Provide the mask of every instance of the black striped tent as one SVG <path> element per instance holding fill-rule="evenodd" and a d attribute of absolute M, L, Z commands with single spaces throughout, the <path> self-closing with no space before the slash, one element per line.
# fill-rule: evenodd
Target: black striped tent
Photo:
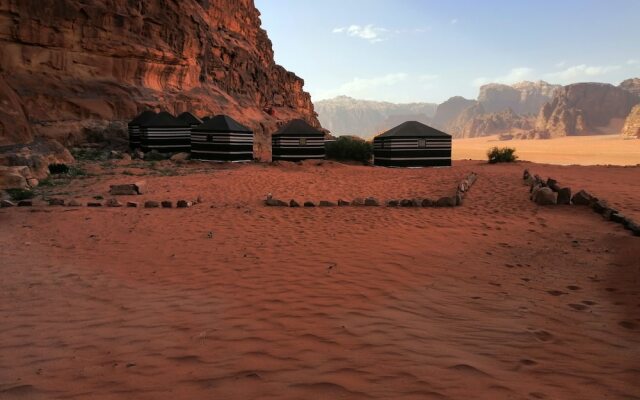
<path fill-rule="evenodd" d="M 148 110 L 141 113 L 128 123 L 129 147 L 132 149 L 136 149 L 140 147 L 140 125 L 147 122 L 151 118 L 157 115 L 155 112 Z"/>
<path fill-rule="evenodd" d="M 451 149 L 452 139 L 450 135 L 416 121 L 407 121 L 374 138 L 373 144 L 374 158 L 374 165 L 402 167 L 433 166 L 451 166 Z"/>
<path fill-rule="evenodd" d="M 313 127 L 303 120 L 299 119 L 295 119 L 285 125 L 272 135 L 272 159 L 276 160 L 297 161 L 307 159 L 325 159 L 324 133 Z"/>
<path fill-rule="evenodd" d="M 145 152 L 155 150 L 161 153 L 189 152 L 190 146 L 190 128 L 189 124 L 173 116 L 167 112 L 162 112 L 140 125 L 141 143 L 141 149 Z"/>
<path fill-rule="evenodd" d="M 230 117 L 225 115 L 218 115 L 209 119 L 191 130 L 191 155 L 192 159 L 235 162 L 250 161 L 253 159 L 253 132 Z"/>
<path fill-rule="evenodd" d="M 189 112 L 182 112 L 184 113 L 180 114 L 177 118 L 190 125 L 191 128 L 195 127 L 201 124 L 203 121 L 198 118 L 191 113 Z"/>

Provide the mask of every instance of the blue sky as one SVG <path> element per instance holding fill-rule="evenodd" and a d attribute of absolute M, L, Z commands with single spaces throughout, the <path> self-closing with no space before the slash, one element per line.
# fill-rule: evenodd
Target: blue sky
<path fill-rule="evenodd" d="M 627 78 L 640 76 L 640 0 L 477 1 L 381 0 L 254 0 L 261 13 L 262 24 L 273 43 L 276 62 L 305 79 L 305 90 L 311 92 L 314 101 L 343 94 L 358 98 L 397 102 L 423 101 L 441 102 L 454 95 L 476 98 L 479 85 L 489 82 L 513 83 L 524 80 L 541 80 L 563 84 L 590 81 L 617 83 Z"/>

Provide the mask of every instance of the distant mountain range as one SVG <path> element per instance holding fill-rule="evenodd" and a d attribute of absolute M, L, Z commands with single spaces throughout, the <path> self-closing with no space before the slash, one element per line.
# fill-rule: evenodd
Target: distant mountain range
<path fill-rule="evenodd" d="M 474 137 L 500 134 L 504 137 L 545 138 L 560 136 L 612 133 L 620 133 L 627 117 L 635 119 L 626 125 L 634 127 L 637 113 L 630 115 L 633 106 L 640 103 L 640 78 L 631 78 L 617 86 L 601 83 L 581 83 L 564 86 L 550 84 L 544 81 L 532 82 L 526 81 L 511 85 L 492 83 L 481 86 L 476 100 L 455 96 L 440 104 L 425 103 L 398 104 L 354 99 L 344 96 L 316 102 L 315 107 L 322 125 L 336 135 L 348 134 L 369 137 L 388 129 L 406 120 L 417 120 L 445 131 L 457 138 Z"/>
<path fill-rule="evenodd" d="M 417 120 L 424 123 L 430 123 L 438 105 L 434 103 L 414 103 L 400 104 L 356 99 L 346 96 L 339 96 L 331 99 L 314 102 L 314 106 L 321 124 L 335 135 L 354 135 L 366 137 L 388 129 L 407 120 Z"/>

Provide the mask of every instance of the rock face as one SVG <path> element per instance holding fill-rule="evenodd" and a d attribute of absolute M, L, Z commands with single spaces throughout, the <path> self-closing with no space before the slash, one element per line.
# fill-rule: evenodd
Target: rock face
<path fill-rule="evenodd" d="M 486 112 L 497 112 L 508 108 L 512 110 L 519 109 L 520 97 L 520 92 L 516 89 L 508 85 L 495 83 L 492 83 L 481 86 L 478 97 L 478 101 L 483 107 Z"/>
<path fill-rule="evenodd" d="M 269 157 L 269 136 L 283 121 L 301 117 L 316 127 L 320 127 L 309 94 L 303 91 L 303 80 L 275 64 L 271 45 L 252 0 L 184 0 L 180 2 L 165 0 L 65 0 L 44 3 L 38 0 L 0 1 L 0 145 L 31 142 L 35 136 L 53 138 L 67 145 L 83 142 L 90 135 L 125 135 L 127 121 L 144 109 L 163 109 L 176 114 L 188 110 L 200 116 L 225 113 L 256 131 L 255 150 L 260 157 Z"/>
<path fill-rule="evenodd" d="M 560 85 L 552 85 L 544 81 L 532 82 L 525 81 L 511 85 L 493 83 L 481 86 L 477 102 L 460 98 L 453 98 L 439 106 L 434 120 L 438 126 L 457 138 L 474 137 L 498 134 L 510 134 L 523 135 L 534 127 L 535 119 L 533 115 L 538 113 L 541 106 L 551 98 Z"/>
<path fill-rule="evenodd" d="M 512 109 L 508 108 L 500 112 L 487 113 L 481 103 L 468 107 L 462 112 L 448 125 L 447 130 L 454 138 L 466 138 L 500 134 L 520 132 L 532 129 L 534 121 L 533 117 L 517 115 Z"/>
<path fill-rule="evenodd" d="M 626 119 L 622 131 L 622 136 L 630 138 L 640 138 L 640 104 L 634 106 L 629 114 Z"/>
<path fill-rule="evenodd" d="M 550 84 L 544 81 L 531 82 L 529 81 L 524 81 L 512 85 L 512 87 L 520 92 L 520 97 L 519 106 L 516 106 L 512 109 L 519 115 L 528 114 L 537 115 L 540 109 L 544 104 L 552 99 L 556 91 L 562 87 L 561 85 Z"/>
<path fill-rule="evenodd" d="M 636 95 L 636 96 L 640 96 L 640 78 L 629 78 L 631 79 L 624 80 L 619 86 L 619 87 Z"/>
<path fill-rule="evenodd" d="M 450 98 L 437 107 L 433 120 L 434 125 L 440 129 L 447 130 L 450 123 L 454 121 L 462 112 L 468 108 L 477 104 L 475 100 L 466 99 L 460 96 L 456 96 L 451 98 Z"/>
<path fill-rule="evenodd" d="M 640 103 L 640 98 L 626 90 L 609 84 L 599 83 L 579 83 L 566 86 L 557 91 L 552 101 L 545 104 L 540 111 L 537 118 L 535 129 L 539 132 L 546 132 L 550 137 L 606 133 L 610 127 L 616 120 L 620 121 L 628 115 L 634 105 Z"/>
<path fill-rule="evenodd" d="M 428 123 L 435 113 L 437 105 L 433 103 L 416 103 L 400 104 L 356 99 L 346 96 L 339 96 L 334 98 L 315 102 L 315 108 L 318 113 L 318 117 L 323 127 L 329 130 L 333 135 L 352 135 L 367 137 L 391 128 L 407 120 L 417 120 Z"/>

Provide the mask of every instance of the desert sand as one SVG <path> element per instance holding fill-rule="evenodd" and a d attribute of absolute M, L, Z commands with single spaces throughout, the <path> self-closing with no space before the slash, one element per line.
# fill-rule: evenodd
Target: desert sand
<path fill-rule="evenodd" d="M 479 160 L 486 159 L 486 152 L 488 148 L 495 146 L 502 147 L 507 146 L 516 148 L 516 152 L 520 159 L 535 162 L 568 165 L 574 164 L 581 165 L 640 165 L 640 140 L 634 139 L 626 139 L 617 134 L 614 135 L 572 136 L 543 140 L 513 140 L 501 141 L 495 136 L 466 139 L 454 139 L 453 146 L 453 159 L 468 159 Z"/>
<path fill-rule="evenodd" d="M 640 239 L 585 208 L 570 206 L 540 207 L 530 202 L 520 177 L 524 168 L 602 197 L 636 220 L 640 220 L 640 167 L 572 167 L 525 163 L 494 165 L 462 160 L 449 169 L 389 169 L 331 163 L 275 166 L 256 164 L 239 166 L 157 163 L 154 170 L 118 165 L 84 166 L 99 174 L 49 189 L 51 194 L 87 200 L 96 195 L 106 196 L 110 184 L 146 179 L 149 193 L 121 199 L 175 200 L 200 196 L 205 201 L 188 209 L 80 208 L 44 207 L 0 209 L 0 398 L 5 399 L 338 399 L 640 399 Z M 384 198 L 450 194 L 461 177 L 474 170 L 479 178 L 461 207 L 420 209 L 375 207 L 309 208 L 266 208 L 261 202 L 267 192 L 284 199 L 316 200 L 373 196 Z"/>

